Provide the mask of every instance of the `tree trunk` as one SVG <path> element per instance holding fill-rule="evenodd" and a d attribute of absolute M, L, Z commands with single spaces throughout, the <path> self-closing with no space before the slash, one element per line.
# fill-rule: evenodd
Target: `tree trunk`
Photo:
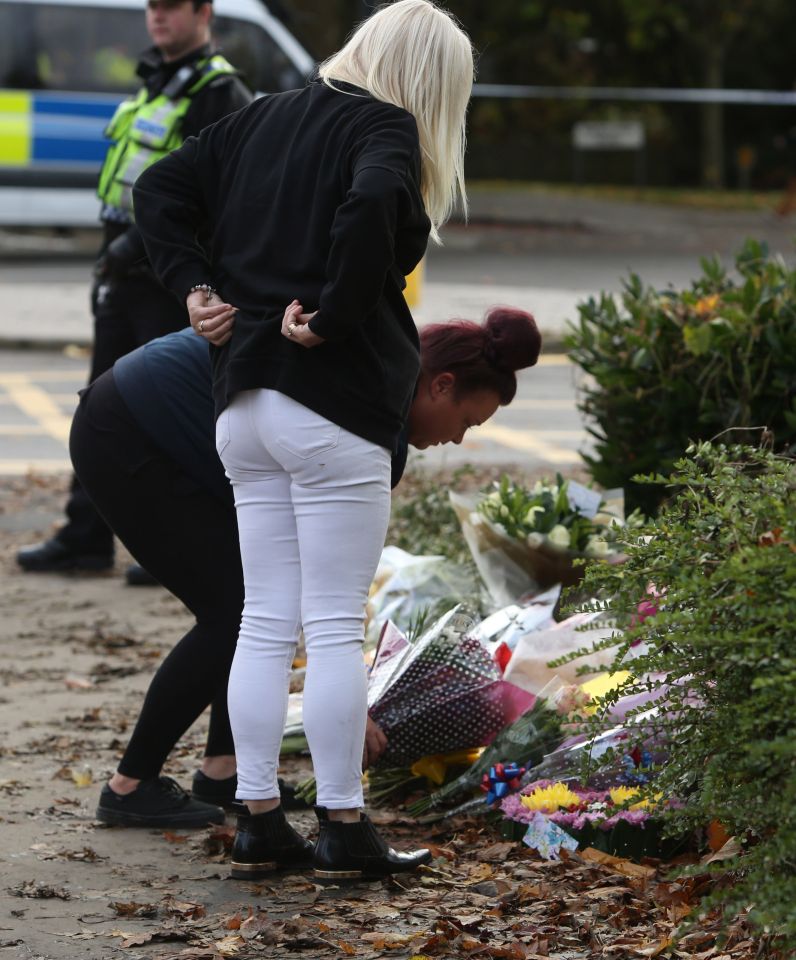
<path fill-rule="evenodd" d="M 701 105 L 701 158 L 702 182 L 705 187 L 716 189 L 723 187 L 725 182 L 724 171 L 724 158 L 723 103 L 706 103 Z M 703 49 L 704 77 L 704 87 L 711 89 L 722 89 L 724 79 L 724 48 L 717 42 L 707 43 Z"/>

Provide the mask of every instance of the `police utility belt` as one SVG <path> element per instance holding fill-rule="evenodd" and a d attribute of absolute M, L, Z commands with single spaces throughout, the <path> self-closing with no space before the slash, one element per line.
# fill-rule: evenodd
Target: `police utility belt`
<path fill-rule="evenodd" d="M 238 73 L 220 54 L 180 68 L 156 98 L 148 100 L 148 91 L 143 87 L 135 97 L 120 104 L 105 131 L 105 137 L 111 141 L 99 178 L 98 195 L 109 215 L 108 219 L 131 221 L 133 217 L 132 188 L 137 179 L 144 170 L 181 145 L 183 141 L 182 122 L 194 96 L 219 76 Z"/>

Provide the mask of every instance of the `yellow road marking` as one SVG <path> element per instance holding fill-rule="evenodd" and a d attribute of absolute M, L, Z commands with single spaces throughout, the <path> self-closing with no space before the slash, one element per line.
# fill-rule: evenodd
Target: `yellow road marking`
<path fill-rule="evenodd" d="M 43 427 L 34 425 L 0 425 L 0 435 L 7 436 L 31 436 L 47 434 L 47 432 Z"/>
<path fill-rule="evenodd" d="M 580 462 L 580 456 L 576 451 L 555 445 L 538 438 L 531 432 L 514 429 L 489 423 L 483 425 L 472 431 L 472 436 L 479 439 L 483 438 L 492 440 L 510 448 L 532 453 L 552 463 L 575 463 Z"/>
<path fill-rule="evenodd" d="M 0 372 L 0 386 L 32 382 L 85 382 L 87 374 L 85 370 L 69 369 L 58 370 L 46 369 L 20 372 Z"/>
<path fill-rule="evenodd" d="M 571 365 L 571 360 L 567 354 L 548 354 L 542 353 L 539 357 L 537 364 L 539 366 L 567 366 Z"/>
<path fill-rule="evenodd" d="M 576 408 L 574 399 L 560 398 L 516 399 L 515 397 L 510 406 L 510 410 L 568 410 L 575 411 Z"/>
<path fill-rule="evenodd" d="M 23 378 L 15 381 L 6 383 L 6 390 L 9 397 L 21 411 L 34 420 L 43 428 L 43 432 L 66 445 L 71 425 L 71 416 L 66 416 L 63 412 L 52 400 L 46 392 Z"/>

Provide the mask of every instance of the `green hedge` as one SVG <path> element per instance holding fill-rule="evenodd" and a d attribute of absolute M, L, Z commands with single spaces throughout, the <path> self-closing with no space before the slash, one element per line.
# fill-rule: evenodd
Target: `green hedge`
<path fill-rule="evenodd" d="M 756 928 L 784 937 L 785 946 L 796 951 L 796 564 L 796 462 L 755 448 L 716 446 L 706 443 L 691 448 L 691 458 L 681 461 L 671 479 L 678 493 L 662 510 L 659 519 L 626 539 L 627 562 L 617 566 L 596 563 L 588 568 L 582 587 L 592 596 L 610 597 L 617 623 L 628 631 L 615 666 L 635 639 L 647 640 L 648 649 L 633 662 L 635 675 L 662 674 L 675 686 L 666 715 L 653 724 L 671 742 L 671 757 L 650 789 L 683 800 L 683 807 L 666 813 L 672 835 L 718 820 L 738 842 L 742 854 L 718 865 L 719 872 L 734 871 L 734 884 L 719 885 L 712 899 L 723 906 L 727 917 L 748 907 Z M 651 583 L 659 595 L 657 613 L 638 624 L 637 604 L 649 595 Z M 645 688 L 643 682 L 632 681 L 622 694 Z"/>
<path fill-rule="evenodd" d="M 628 507 L 654 513 L 662 494 L 661 488 L 641 488 L 630 479 L 637 473 L 667 472 L 692 440 L 711 440 L 728 428 L 768 426 L 778 449 L 792 448 L 796 442 L 796 273 L 779 258 L 770 256 L 765 246 L 749 240 L 736 260 L 737 275 L 729 275 L 717 260 L 702 260 L 702 275 L 687 292 L 658 291 L 644 285 L 635 274 L 626 282 L 620 306 L 607 294 L 578 306 L 580 316 L 566 340 L 572 359 L 587 373 L 578 404 L 596 441 L 595 455 L 584 457 L 595 481 L 604 488 L 625 487 Z M 735 434 L 731 439 L 741 442 L 745 437 Z"/>

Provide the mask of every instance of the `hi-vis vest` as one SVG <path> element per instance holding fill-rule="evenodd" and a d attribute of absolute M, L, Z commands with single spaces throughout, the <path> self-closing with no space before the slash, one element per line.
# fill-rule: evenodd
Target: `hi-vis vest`
<path fill-rule="evenodd" d="M 214 55 L 181 68 L 157 97 L 148 102 L 146 88 L 142 88 L 135 97 L 120 104 L 105 131 L 105 137 L 112 141 L 101 170 L 97 192 L 104 205 L 123 211 L 133 218 L 132 188 L 139 175 L 152 164 L 180 146 L 184 139 L 181 129 L 183 119 L 195 94 L 219 76 L 238 72 L 221 55 Z"/>

